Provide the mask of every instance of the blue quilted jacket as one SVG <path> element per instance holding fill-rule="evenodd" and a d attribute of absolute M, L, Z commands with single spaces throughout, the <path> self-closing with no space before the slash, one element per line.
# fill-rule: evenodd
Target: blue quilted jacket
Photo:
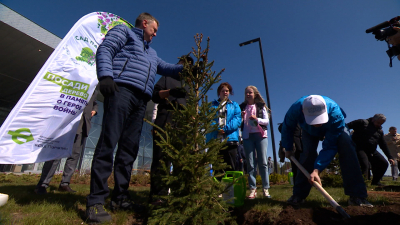
<path fill-rule="evenodd" d="M 234 102 L 235 101 L 228 100 L 226 104 L 227 113 L 226 118 L 226 124 L 223 128 L 227 137 L 229 143 L 230 142 L 238 142 L 239 140 L 239 128 L 241 124 L 242 120 L 241 115 L 241 111 L 239 106 L 238 103 Z M 217 138 L 218 132 L 219 131 L 216 131 L 206 134 L 206 140 L 207 142 L 213 139 Z M 220 104 L 218 100 L 214 100 L 212 103 L 212 107 L 217 108 L 218 108 Z M 218 123 L 218 118 L 214 118 L 215 123 Z"/>
<path fill-rule="evenodd" d="M 346 113 L 340 108 L 338 104 L 331 99 L 325 96 L 322 96 L 325 100 L 329 117 L 328 122 L 319 127 L 315 127 L 306 123 L 302 109 L 302 106 L 304 99 L 309 96 L 304 96 L 296 101 L 289 109 L 285 116 L 282 128 L 281 137 L 281 145 L 289 151 L 293 150 L 293 137 L 297 124 L 299 124 L 302 130 L 313 136 L 323 140 L 322 144 L 322 148 L 314 164 L 314 168 L 320 171 L 324 170 L 332 160 L 338 151 L 337 147 L 338 147 L 337 141 L 339 136 L 344 132 Z"/>
<path fill-rule="evenodd" d="M 96 63 L 97 75 L 99 80 L 103 77 L 108 76 L 113 78 L 116 83 L 123 83 L 142 91 L 151 97 L 155 82 L 155 76 L 157 73 L 164 76 L 170 76 L 175 78 L 179 78 L 179 74 L 182 70 L 182 65 L 172 64 L 167 63 L 158 57 L 156 51 L 149 46 L 150 44 L 143 39 L 143 30 L 136 28 L 131 29 L 124 25 L 118 25 L 108 31 L 108 32 L 103 41 L 98 48 L 96 55 Z"/>

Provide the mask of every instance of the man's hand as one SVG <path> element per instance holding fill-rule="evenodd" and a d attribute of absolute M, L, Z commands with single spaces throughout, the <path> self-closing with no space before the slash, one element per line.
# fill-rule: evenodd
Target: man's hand
<path fill-rule="evenodd" d="M 314 169 L 314 171 L 310 174 L 310 178 L 309 181 L 312 186 L 314 181 L 315 181 L 321 185 L 322 188 L 322 185 L 321 180 L 319 176 L 319 171 L 318 169 Z"/>
<path fill-rule="evenodd" d="M 91 111 L 91 116 L 92 118 L 95 114 L 96 116 L 96 111 Z"/>
<path fill-rule="evenodd" d="M 400 45 L 400 28 L 398 27 L 393 27 L 393 29 L 397 31 L 397 33 L 393 35 L 386 38 L 386 41 L 390 44 L 394 46 Z M 397 56 L 398 60 L 400 60 L 400 55 Z"/>
<path fill-rule="evenodd" d="M 289 159 L 290 161 L 292 155 L 293 156 L 294 156 L 294 152 L 292 151 L 286 151 L 286 150 L 284 147 L 283 150 L 285 153 L 285 157 Z"/>
<path fill-rule="evenodd" d="M 186 95 L 186 90 L 184 88 L 180 87 L 175 87 L 177 88 L 173 88 L 169 90 L 169 94 L 174 97 L 177 98 L 184 98 Z"/>
<path fill-rule="evenodd" d="M 389 159 L 390 165 L 394 165 L 395 163 L 393 159 Z"/>
<path fill-rule="evenodd" d="M 106 77 L 101 79 L 99 83 L 100 83 L 100 91 L 103 95 L 104 97 L 108 97 L 114 95 L 115 91 L 119 92 L 119 88 L 118 87 L 114 81 L 112 77 L 108 77 L 108 76 Z"/>
<path fill-rule="evenodd" d="M 221 129 L 217 132 L 222 135 L 223 134 L 225 134 L 225 131 Z"/>
<path fill-rule="evenodd" d="M 160 99 L 164 99 L 168 98 L 170 94 L 169 95 L 169 90 L 161 90 L 158 92 Z"/>
<path fill-rule="evenodd" d="M 400 44 L 400 28 L 398 27 L 393 27 L 393 29 L 397 31 L 397 33 L 393 35 L 386 38 L 386 39 L 388 42 L 390 44 L 395 46 Z"/>

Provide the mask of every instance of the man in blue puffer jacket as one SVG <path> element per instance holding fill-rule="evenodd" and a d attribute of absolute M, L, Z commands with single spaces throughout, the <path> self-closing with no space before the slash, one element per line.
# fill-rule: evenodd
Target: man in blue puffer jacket
<path fill-rule="evenodd" d="M 100 223 L 110 221 L 111 217 L 104 209 L 105 200 L 109 193 L 107 181 L 113 170 L 113 153 L 116 146 L 118 144 L 114 165 L 114 174 L 115 184 L 111 201 L 111 210 L 130 210 L 141 211 L 144 207 L 131 203 L 128 190 L 133 164 L 137 156 L 141 131 L 147 103 L 151 98 L 155 81 L 156 73 L 167 76 L 178 78 L 183 66 L 175 64 L 168 64 L 158 57 L 156 51 L 149 46 L 158 29 L 159 23 L 154 17 L 147 13 L 141 13 L 136 20 L 135 27 L 131 29 L 124 25 L 117 25 L 108 32 L 104 40 L 97 50 L 96 60 L 97 72 L 101 92 L 104 96 L 104 114 L 101 134 L 94 153 L 91 170 L 90 193 L 87 198 L 87 208 L 86 213 L 88 221 Z"/>

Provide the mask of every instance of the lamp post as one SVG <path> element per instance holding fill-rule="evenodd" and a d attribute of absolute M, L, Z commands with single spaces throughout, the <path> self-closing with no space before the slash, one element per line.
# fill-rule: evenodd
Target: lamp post
<path fill-rule="evenodd" d="M 269 95 L 268 88 L 267 79 L 265 69 L 263 54 L 260 36 L 259 38 L 253 39 L 239 44 L 240 48 L 241 47 L 245 45 L 251 44 L 255 42 L 259 42 L 260 53 L 261 57 L 263 71 L 265 87 L 267 100 L 267 105 L 270 110 L 271 110 Z M 277 167 L 276 152 L 274 134 L 273 124 L 272 117 L 272 113 L 270 116 L 270 123 L 272 142 L 273 151 L 274 165 L 274 171 L 276 174 L 277 170 Z"/>

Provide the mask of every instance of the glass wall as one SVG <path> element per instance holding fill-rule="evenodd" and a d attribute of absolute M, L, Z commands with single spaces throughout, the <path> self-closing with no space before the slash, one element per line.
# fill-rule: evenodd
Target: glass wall
<path fill-rule="evenodd" d="M 81 173 L 90 173 L 90 170 L 94 153 L 95 148 L 97 144 L 100 134 L 101 130 L 103 114 L 103 103 L 98 101 L 98 106 L 99 110 L 96 116 L 93 117 L 91 121 L 92 122 L 92 126 L 87 139 L 84 154 L 82 158 L 81 169 Z M 152 159 L 152 151 L 153 145 L 152 136 L 151 132 L 152 126 L 145 122 L 144 121 L 143 125 L 139 148 L 138 156 L 133 165 L 134 173 L 138 170 L 150 170 Z M 65 159 L 63 159 L 61 164 L 59 170 L 63 170 Z M 116 152 L 118 145 L 114 151 L 114 158 L 116 153 Z M 79 167 L 80 161 L 78 165 Z M 148 115 L 145 116 L 148 117 Z"/>
<path fill-rule="evenodd" d="M 100 135 L 102 123 L 103 113 L 103 102 L 97 101 L 98 105 L 98 111 L 97 115 L 93 117 L 91 121 L 92 125 L 86 143 L 85 150 L 82 157 L 82 164 L 80 161 L 78 164 L 78 168 L 81 167 L 81 173 L 90 173 L 91 166 L 94 152 L 96 146 Z M 144 121 L 140 141 L 138 156 L 134 163 L 133 168 L 133 173 L 135 173 L 139 170 L 145 170 L 149 171 L 151 166 L 152 158 L 152 152 L 153 146 L 152 135 L 151 131 L 153 127 Z M 40 163 L 19 165 L 23 167 L 19 171 L 14 171 L 14 167 L 11 165 L 0 165 L 0 172 L 25 172 L 40 173 L 42 169 L 44 162 Z M 149 102 L 145 117 L 147 118 L 151 118 L 151 108 L 155 105 L 151 102 Z M 66 158 L 61 160 L 61 163 L 56 173 L 61 173 L 63 170 L 65 164 Z M 116 152 L 118 145 L 114 151 L 114 157 Z"/>

